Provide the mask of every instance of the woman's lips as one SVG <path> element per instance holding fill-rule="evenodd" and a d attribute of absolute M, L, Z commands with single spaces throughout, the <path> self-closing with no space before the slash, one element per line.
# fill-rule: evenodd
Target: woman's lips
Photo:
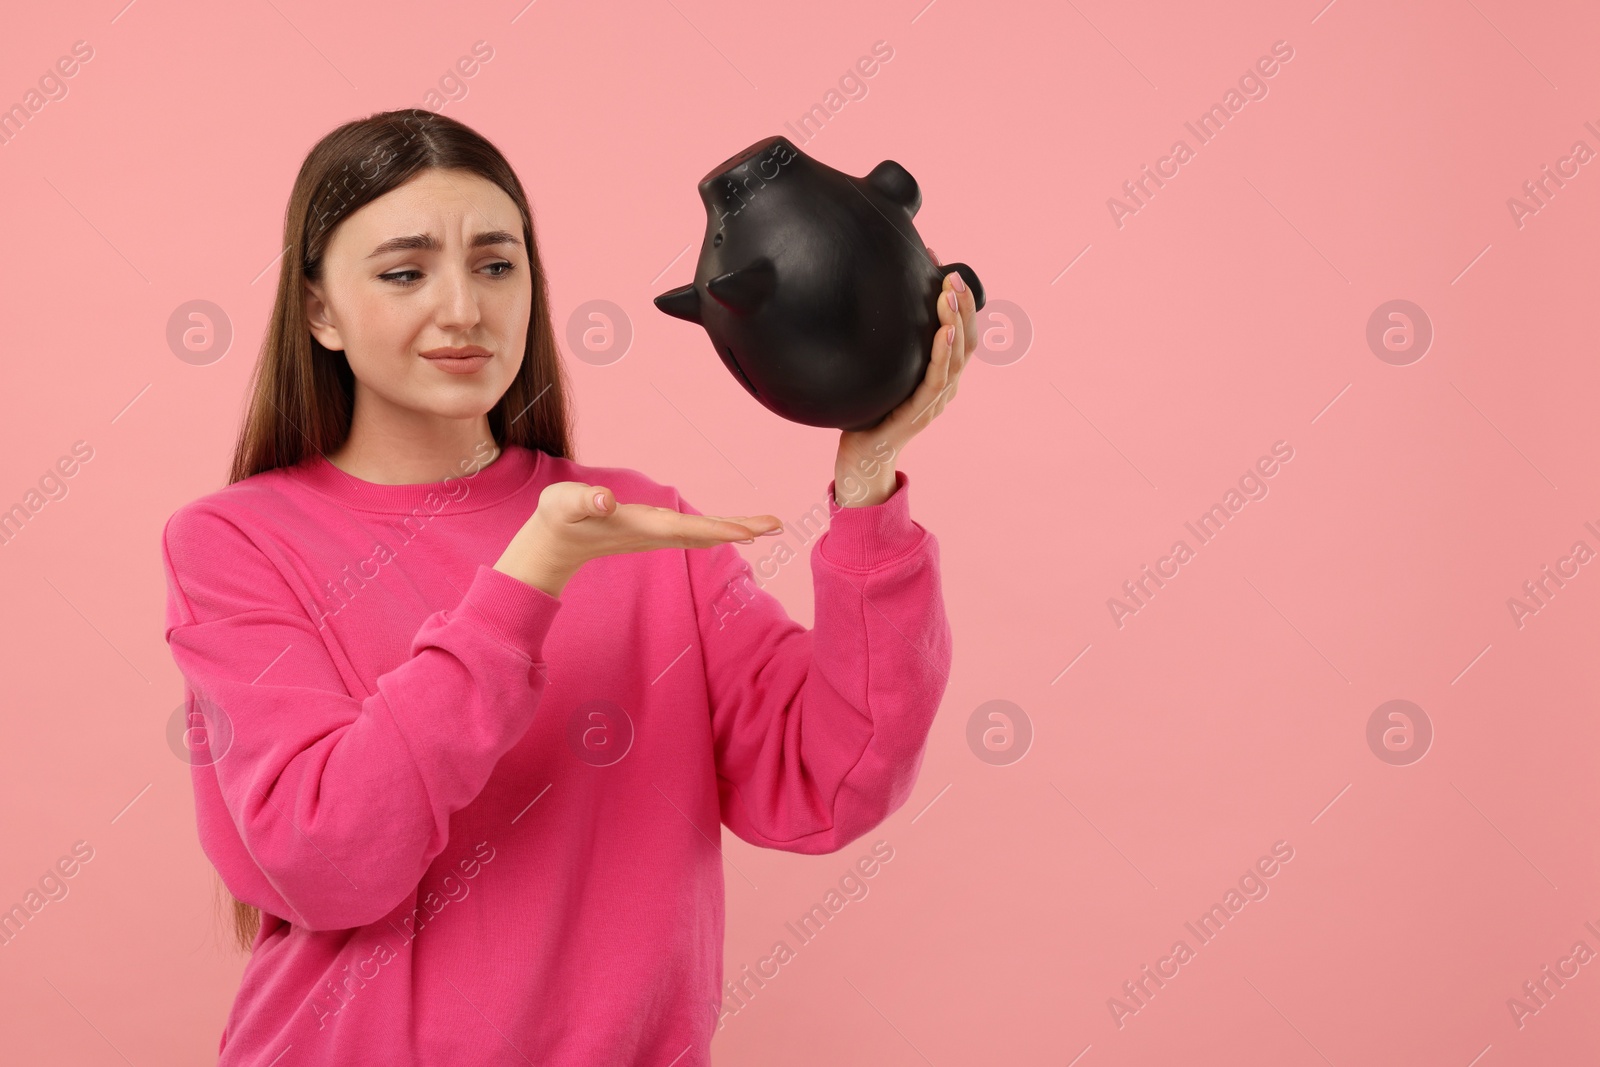
<path fill-rule="evenodd" d="M 469 374 L 475 372 L 488 363 L 491 357 L 487 355 L 475 355 L 456 358 L 452 357 L 433 357 L 423 356 L 427 361 L 448 373 L 455 374 Z"/>

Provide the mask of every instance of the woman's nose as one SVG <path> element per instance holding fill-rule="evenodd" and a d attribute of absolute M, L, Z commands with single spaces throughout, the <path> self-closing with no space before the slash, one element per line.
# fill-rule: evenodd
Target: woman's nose
<path fill-rule="evenodd" d="M 442 325 L 455 325 L 470 326 L 476 324 L 480 316 L 477 300 L 470 272 L 463 267 L 446 269 L 439 277 L 438 296 L 438 315 Z"/>

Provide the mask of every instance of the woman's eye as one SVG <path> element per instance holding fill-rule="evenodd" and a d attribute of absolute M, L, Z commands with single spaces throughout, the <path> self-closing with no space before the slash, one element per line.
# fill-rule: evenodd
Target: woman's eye
<path fill-rule="evenodd" d="M 401 286 L 413 285 L 422 273 L 416 270 L 402 270 L 379 275 L 382 279 Z M 504 277 L 511 273 L 515 270 L 515 265 L 511 262 L 502 261 L 491 264 L 485 269 L 504 268 L 490 275 L 496 278 Z"/>

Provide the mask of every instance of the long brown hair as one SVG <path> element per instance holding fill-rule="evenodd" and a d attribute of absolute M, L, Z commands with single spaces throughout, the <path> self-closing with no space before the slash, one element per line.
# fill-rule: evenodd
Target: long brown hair
<path fill-rule="evenodd" d="M 294 182 L 285 216 L 282 258 L 273 310 L 252 379 L 249 402 L 233 455 L 229 483 L 339 449 L 349 435 L 354 407 L 354 375 L 343 352 L 326 349 L 309 331 L 304 300 L 305 282 L 320 280 L 324 252 L 339 221 L 427 169 L 458 169 L 476 174 L 499 186 L 518 206 L 530 268 L 533 297 L 521 370 L 488 415 L 491 433 L 499 447 L 514 444 L 571 459 L 571 427 L 567 383 L 551 320 L 547 285 L 526 194 L 507 160 L 493 144 L 461 122 L 418 108 L 377 113 L 333 129 L 310 150 Z M 249 951 L 261 926 L 261 910 L 234 898 L 234 933 L 242 948 Z"/>

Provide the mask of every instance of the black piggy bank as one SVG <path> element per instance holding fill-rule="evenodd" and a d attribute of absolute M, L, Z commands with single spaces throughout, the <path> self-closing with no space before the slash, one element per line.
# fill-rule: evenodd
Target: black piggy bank
<path fill-rule="evenodd" d="M 759 141 L 713 169 L 697 185 L 708 217 L 694 282 L 655 297 L 655 305 L 663 312 L 704 326 L 725 366 L 759 402 L 777 415 L 801 424 L 859 431 L 876 425 L 917 389 L 929 363 L 937 325 L 936 304 L 945 274 L 958 270 L 982 309 L 984 293 L 976 274 L 964 264 L 936 265 L 910 221 L 922 203 L 916 180 L 899 164 L 885 159 L 864 178 L 847 175 L 809 157 L 781 135 Z"/>

